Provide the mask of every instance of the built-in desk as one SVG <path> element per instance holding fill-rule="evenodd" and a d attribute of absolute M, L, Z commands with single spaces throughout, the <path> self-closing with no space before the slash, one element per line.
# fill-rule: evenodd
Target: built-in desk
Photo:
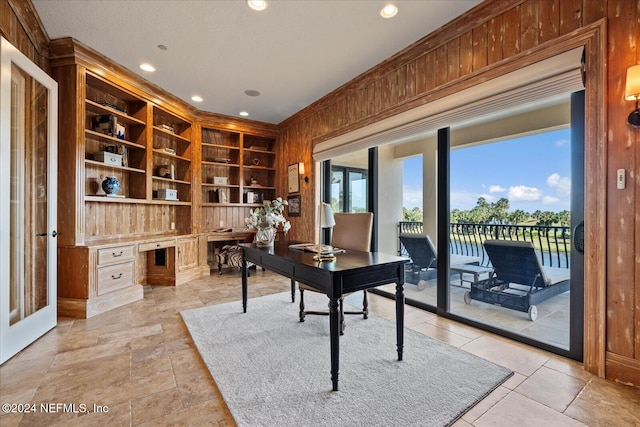
<path fill-rule="evenodd" d="M 96 240 L 81 246 L 58 247 L 58 311 L 60 315 L 73 317 L 88 318 L 143 298 L 143 284 L 167 285 L 172 286 L 181 284 L 196 278 L 209 274 L 208 264 L 201 264 L 200 235 L 163 235 L 153 237 L 120 239 Z"/>

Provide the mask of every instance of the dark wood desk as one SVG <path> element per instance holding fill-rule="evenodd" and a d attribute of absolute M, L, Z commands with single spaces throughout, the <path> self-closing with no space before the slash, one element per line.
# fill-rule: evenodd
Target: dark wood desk
<path fill-rule="evenodd" d="M 329 301 L 330 334 L 331 356 L 331 375 L 333 390 L 338 391 L 339 351 L 339 333 L 340 323 L 338 306 L 339 300 L 343 294 L 366 289 L 389 283 L 396 283 L 396 324 L 398 360 L 402 360 L 403 346 L 404 311 L 404 265 L 409 259 L 380 253 L 349 250 L 337 256 L 335 261 L 325 262 L 314 261 L 312 253 L 288 248 L 289 242 L 276 242 L 274 247 L 265 248 L 257 247 L 252 243 L 241 244 L 243 251 L 242 295 L 243 311 L 247 311 L 247 287 L 248 277 L 246 265 L 248 261 L 292 279 L 292 288 L 296 280 L 327 294 Z"/>

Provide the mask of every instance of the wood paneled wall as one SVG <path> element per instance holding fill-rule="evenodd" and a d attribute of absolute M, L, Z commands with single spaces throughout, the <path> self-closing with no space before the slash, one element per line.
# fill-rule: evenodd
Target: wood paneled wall
<path fill-rule="evenodd" d="M 49 73 L 49 39 L 35 10 L 31 2 L 27 2 L 22 0 L 0 0 L 0 34 L 10 42 L 32 61 L 45 71 Z"/>
<path fill-rule="evenodd" d="M 593 152 L 587 154 L 587 161 L 593 165 L 590 188 L 596 193 L 587 196 L 592 202 L 587 213 L 594 218 L 590 235 L 592 246 L 587 272 L 593 275 L 586 280 L 591 289 L 584 289 L 590 299 L 586 305 L 585 368 L 602 376 L 640 385 L 640 130 L 631 128 L 625 119 L 634 106 L 623 98 L 626 68 L 640 62 L 640 51 L 637 46 L 640 33 L 640 2 L 636 0 L 488 0 L 339 88 L 280 124 L 279 160 L 283 165 L 304 160 L 307 166 L 312 164 L 311 152 L 315 144 L 424 104 L 505 73 L 512 67 L 520 68 L 534 61 L 535 52 L 567 40 L 570 35 L 603 21 L 608 34 L 598 36 L 608 44 L 600 47 L 600 53 L 589 52 L 589 58 L 596 58 L 607 73 L 599 78 L 591 106 L 587 105 L 587 113 L 599 112 L 597 118 L 592 117 Z M 309 218 L 293 219 L 292 235 L 306 241 L 313 236 L 313 225 Z M 313 213 L 314 180 L 302 189 L 303 212 Z M 626 190 L 616 190 L 614 175 L 621 167 L 627 171 L 628 184 Z M 285 188 L 285 175 L 280 175 L 279 188 Z M 597 159 L 604 154 L 607 159 Z"/>

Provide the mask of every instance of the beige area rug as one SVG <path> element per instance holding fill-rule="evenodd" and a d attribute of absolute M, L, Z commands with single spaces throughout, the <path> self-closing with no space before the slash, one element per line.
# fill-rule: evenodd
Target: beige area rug
<path fill-rule="evenodd" d="M 329 322 L 327 316 L 308 316 L 304 323 L 298 322 L 298 304 L 291 304 L 289 292 L 248 300 L 248 313 L 243 315 L 241 301 L 183 311 L 181 314 L 201 355 L 219 388 L 238 426 L 445 426 L 451 424 L 513 374 L 509 370 L 439 341 L 405 328 L 404 361 L 397 361 L 395 323 L 375 315 L 366 320 L 359 316 L 347 316 L 347 328 L 340 340 L 339 392 L 331 392 Z M 327 296 L 309 292 L 304 295 L 307 307 L 327 307 Z"/>

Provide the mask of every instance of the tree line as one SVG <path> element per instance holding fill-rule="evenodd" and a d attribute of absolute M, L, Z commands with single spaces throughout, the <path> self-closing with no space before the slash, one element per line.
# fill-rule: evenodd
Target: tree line
<path fill-rule="evenodd" d="M 558 212 L 536 210 L 532 214 L 519 209 L 509 212 L 510 205 L 508 198 L 501 198 L 495 202 L 489 202 L 483 197 L 479 197 L 475 207 L 469 210 L 463 210 L 455 209 L 450 212 L 450 223 L 457 223 L 509 224 L 516 225 L 524 223 L 529 223 L 535 221 L 535 225 L 549 226 L 553 225 L 570 226 L 570 212 L 565 210 Z M 416 207 L 410 210 L 403 206 L 403 217 L 404 221 L 415 222 L 423 222 L 423 214 L 420 208 Z"/>

